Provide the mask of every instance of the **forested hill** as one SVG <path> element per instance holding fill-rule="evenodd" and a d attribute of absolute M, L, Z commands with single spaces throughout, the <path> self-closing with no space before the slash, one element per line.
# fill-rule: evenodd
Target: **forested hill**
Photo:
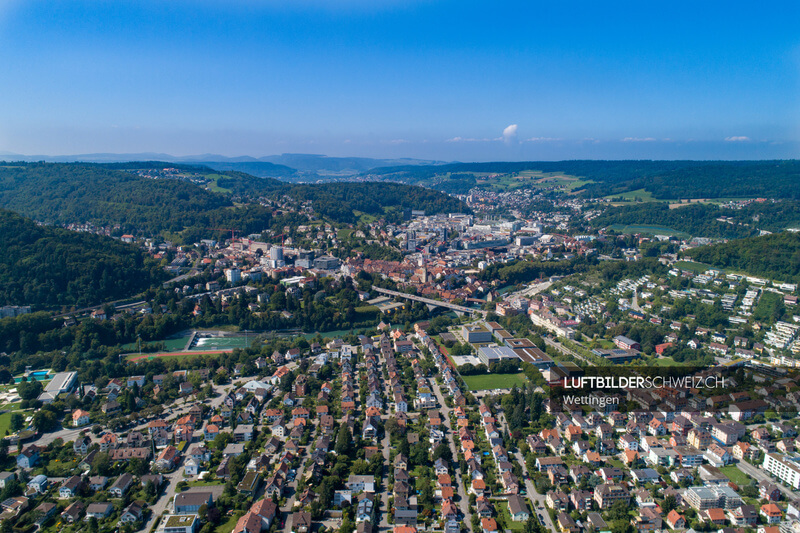
<path fill-rule="evenodd" d="M 532 170 L 550 173 L 556 172 L 583 177 L 593 182 L 579 189 L 589 196 L 598 197 L 644 189 L 661 199 L 698 198 L 763 197 L 800 199 L 800 161 L 793 160 L 783 161 L 586 161 L 458 163 L 441 165 L 382 167 L 364 172 L 361 176 L 405 183 L 415 183 L 451 173 L 465 173 L 469 172 L 506 174 Z"/>
<path fill-rule="evenodd" d="M 697 261 L 708 264 L 721 269 L 730 268 L 756 276 L 762 276 L 776 280 L 795 283 L 800 283 L 800 233 L 783 232 L 770 235 L 734 240 L 721 244 L 700 247 L 689 250 L 685 253 Z"/>
<path fill-rule="evenodd" d="M 38 221 L 51 224 L 89 223 L 99 226 L 119 226 L 117 233 L 132 233 L 142 236 L 155 235 L 164 232 L 178 233 L 187 228 L 235 227 L 244 231 L 259 231 L 266 227 L 271 215 L 264 208 L 232 209 L 234 205 L 229 197 L 207 191 L 190 182 L 165 179 L 157 180 L 140 177 L 131 173 L 88 164 L 53 164 L 49 163 L 15 164 L 0 167 L 0 208 L 6 208 Z"/>
<path fill-rule="evenodd" d="M 10 211 L 0 209 L 0 305 L 32 305 L 38 308 L 54 306 L 86 306 L 133 296 L 164 279 L 163 270 L 139 248 L 108 237 L 39 225 Z"/>
<path fill-rule="evenodd" d="M 339 222 L 356 222 L 360 212 L 376 216 L 402 217 L 401 208 L 419 209 L 431 213 L 469 211 L 464 203 L 434 190 L 397 184 L 347 183 L 314 185 L 292 184 L 268 178 L 259 178 L 239 172 L 230 172 L 220 175 L 206 167 L 182 166 L 178 169 L 191 174 L 215 176 L 217 189 L 228 193 L 213 192 L 184 179 L 155 179 L 139 176 L 134 171 L 177 166 L 169 163 L 146 162 L 97 165 L 93 164 L 13 163 L 0 166 L 0 208 L 10 209 L 35 220 L 49 224 L 89 223 L 99 226 L 113 226 L 116 235 L 130 233 L 139 236 L 169 235 L 172 241 L 195 242 L 204 236 L 222 236 L 225 232 L 214 228 L 232 228 L 243 234 L 258 233 L 269 228 L 273 221 L 271 209 L 258 205 L 256 199 L 291 197 L 299 201 L 312 201 L 314 210 L 320 215 Z"/>

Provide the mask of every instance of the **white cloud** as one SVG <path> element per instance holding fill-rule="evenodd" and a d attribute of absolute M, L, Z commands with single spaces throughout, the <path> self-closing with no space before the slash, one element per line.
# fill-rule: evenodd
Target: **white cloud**
<path fill-rule="evenodd" d="M 525 142 L 552 142 L 561 141 L 564 139 L 560 138 L 540 137 L 533 137 L 525 140 Z"/>
<path fill-rule="evenodd" d="M 508 143 L 509 142 L 516 138 L 517 134 L 518 124 L 512 124 L 508 126 L 503 130 L 503 140 Z"/>
<path fill-rule="evenodd" d="M 656 141 L 656 139 L 651 137 L 643 138 L 630 137 L 622 138 L 622 142 L 652 142 Z"/>
<path fill-rule="evenodd" d="M 731 137 L 726 137 L 725 140 L 727 142 L 745 142 L 750 141 L 750 138 L 746 136 L 729 136 Z"/>
<path fill-rule="evenodd" d="M 503 129 L 502 136 L 494 138 L 467 138 L 459 136 L 453 137 L 444 141 L 451 143 L 473 143 L 496 142 L 501 141 L 509 144 L 516 141 L 518 128 L 517 124 L 512 124 Z"/>

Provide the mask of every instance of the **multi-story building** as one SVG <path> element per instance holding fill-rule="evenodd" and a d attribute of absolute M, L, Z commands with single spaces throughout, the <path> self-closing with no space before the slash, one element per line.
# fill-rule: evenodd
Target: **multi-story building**
<path fill-rule="evenodd" d="M 767 453 L 764 458 L 763 467 L 766 471 L 775 476 L 785 483 L 789 485 L 796 490 L 800 488 L 800 464 L 793 461 L 782 455 L 774 453 Z"/>
<path fill-rule="evenodd" d="M 594 499 L 600 509 L 607 509 L 617 501 L 623 501 L 627 504 L 630 500 L 629 494 L 624 485 L 618 484 L 607 483 L 598 485 L 597 486 L 594 491 Z"/>
<path fill-rule="evenodd" d="M 728 509 L 732 509 L 741 505 L 742 501 L 738 494 L 731 488 L 725 485 L 703 487 L 703 486 L 690 487 L 684 494 L 684 500 L 697 510 L 701 511 L 713 508 Z"/>
<path fill-rule="evenodd" d="M 492 333 L 487 327 L 481 324 L 462 325 L 462 337 L 468 342 L 473 343 L 492 342 Z"/>

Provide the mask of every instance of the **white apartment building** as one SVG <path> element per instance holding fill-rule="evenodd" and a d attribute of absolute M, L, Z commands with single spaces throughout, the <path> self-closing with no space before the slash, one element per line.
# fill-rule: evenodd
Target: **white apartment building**
<path fill-rule="evenodd" d="M 773 453 L 767 453 L 764 458 L 763 467 L 766 471 L 775 476 L 795 490 L 800 489 L 800 465 L 797 463 L 788 459 L 784 456 Z"/>

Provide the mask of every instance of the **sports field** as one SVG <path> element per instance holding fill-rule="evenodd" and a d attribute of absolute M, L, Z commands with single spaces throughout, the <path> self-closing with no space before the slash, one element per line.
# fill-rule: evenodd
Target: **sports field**
<path fill-rule="evenodd" d="M 467 376 L 462 377 L 469 390 L 475 391 L 497 389 L 508 389 L 517 386 L 524 386 L 528 381 L 526 377 L 522 372 L 517 374 L 491 374 Z"/>

